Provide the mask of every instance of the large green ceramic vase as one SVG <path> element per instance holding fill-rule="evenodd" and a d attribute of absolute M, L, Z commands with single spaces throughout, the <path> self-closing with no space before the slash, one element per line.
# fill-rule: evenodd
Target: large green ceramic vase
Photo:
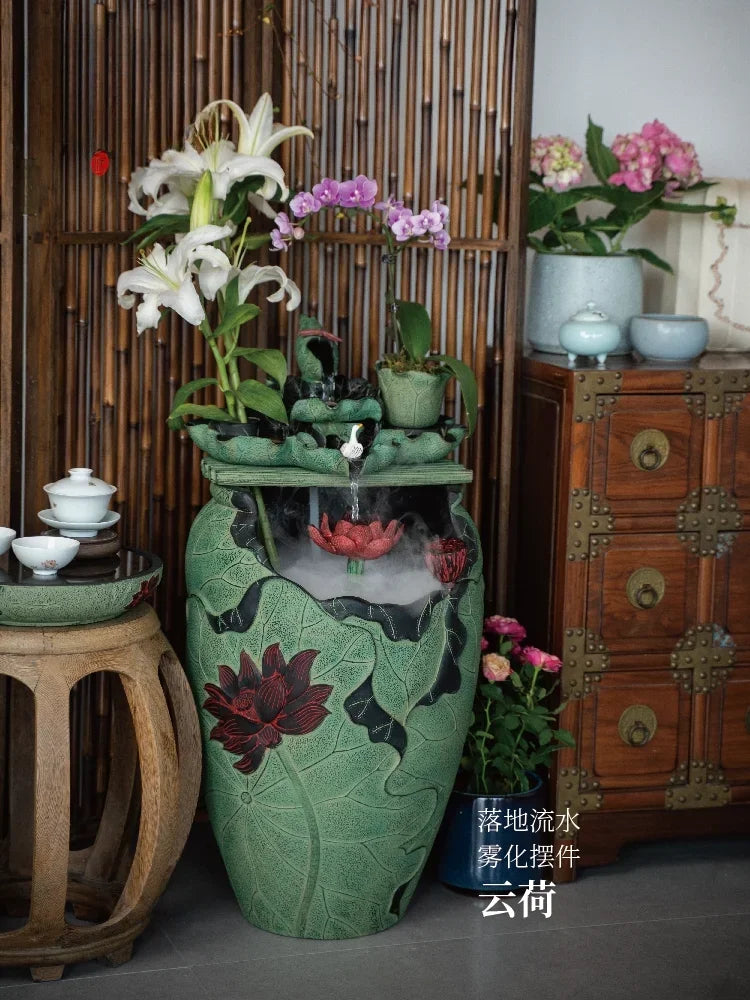
<path fill-rule="evenodd" d="M 452 788 L 468 726 L 477 675 L 483 606 L 481 555 L 476 529 L 461 504 L 460 485 L 394 486 L 392 511 L 421 509 L 433 537 L 452 538 L 463 556 L 430 596 L 410 605 L 398 604 L 399 580 L 393 580 L 393 604 L 374 604 L 346 595 L 317 601 L 304 588 L 272 570 L 263 541 L 253 485 L 256 470 L 213 464 L 212 498 L 195 519 L 187 546 L 188 624 L 188 667 L 201 719 L 205 756 L 205 796 L 213 829 L 242 912 L 254 925 L 280 934 L 319 939 L 353 937 L 386 929 L 403 917 L 433 843 Z M 285 506 L 297 510 L 308 498 L 295 469 L 295 488 L 265 490 L 269 519 L 276 525 Z M 320 513 L 349 489 L 345 478 L 343 488 L 320 487 Z"/>

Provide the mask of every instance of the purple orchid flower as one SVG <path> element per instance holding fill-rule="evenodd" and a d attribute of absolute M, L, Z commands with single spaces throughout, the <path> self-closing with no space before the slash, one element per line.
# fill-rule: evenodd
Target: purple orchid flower
<path fill-rule="evenodd" d="M 280 251 L 286 251 L 288 248 L 288 244 L 284 237 L 279 229 L 274 229 L 270 231 L 271 248 Z"/>
<path fill-rule="evenodd" d="M 333 207 L 338 206 L 340 187 L 339 182 L 330 178 L 324 177 L 319 183 L 314 185 L 312 189 L 312 194 L 320 203 L 321 207 Z"/>
<path fill-rule="evenodd" d="M 280 212 L 274 219 L 278 232 L 282 235 L 287 236 L 291 236 L 292 232 L 292 223 L 288 216 L 285 212 Z"/>
<path fill-rule="evenodd" d="M 293 214 L 298 218 L 303 218 L 310 214 L 320 211 L 321 207 L 321 201 L 312 193 L 303 191 L 298 193 L 290 202 L 290 208 Z"/>
<path fill-rule="evenodd" d="M 443 228 L 443 222 L 440 213 L 424 209 L 419 215 L 420 225 L 424 227 L 424 231 L 433 234 L 440 232 Z"/>
<path fill-rule="evenodd" d="M 451 238 L 447 231 L 443 229 L 436 233 L 432 237 L 432 244 L 436 250 L 446 250 L 451 240 Z"/>
<path fill-rule="evenodd" d="M 378 187 L 376 181 L 368 178 L 364 175 L 360 174 L 352 180 L 343 182 L 339 185 L 339 206 L 346 208 L 353 208 L 368 209 L 373 207 L 377 193 Z"/>
<path fill-rule="evenodd" d="M 449 207 L 439 200 L 432 202 L 431 211 L 440 215 L 443 225 L 447 222 L 449 215 Z"/>
<path fill-rule="evenodd" d="M 400 216 L 390 227 L 395 237 L 398 242 L 404 242 L 416 235 L 414 227 L 415 217 L 408 210 L 403 212 Z"/>

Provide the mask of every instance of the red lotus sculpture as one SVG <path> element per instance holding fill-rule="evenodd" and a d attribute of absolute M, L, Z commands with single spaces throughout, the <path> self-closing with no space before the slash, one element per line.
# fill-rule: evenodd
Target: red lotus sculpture
<path fill-rule="evenodd" d="M 445 539 L 437 538 L 428 543 L 425 552 L 425 561 L 427 566 L 436 578 L 442 583 L 448 585 L 459 579 L 465 567 L 467 556 L 466 544 L 458 538 L 449 538 Z"/>
<path fill-rule="evenodd" d="M 318 546 L 335 555 L 347 556 L 350 560 L 373 560 L 385 555 L 393 548 L 403 535 L 404 527 L 396 520 L 392 520 L 385 526 L 378 520 L 367 523 L 352 520 L 346 517 L 339 520 L 331 530 L 327 514 L 323 514 L 319 529 L 313 525 L 308 526 L 309 536 Z"/>
<path fill-rule="evenodd" d="M 284 735 L 304 735 L 316 729 L 330 713 L 323 705 L 333 690 L 332 685 L 310 685 L 310 671 L 318 650 L 300 651 L 286 663 L 277 643 L 264 650 L 261 673 L 246 651 L 240 652 L 240 672 L 236 675 L 230 666 L 219 665 L 219 686 L 209 683 L 204 686 L 209 697 L 202 706 L 219 720 L 209 736 L 223 744 L 225 751 L 242 756 L 233 766 L 246 775 L 257 770 L 267 749 L 278 746 Z"/>

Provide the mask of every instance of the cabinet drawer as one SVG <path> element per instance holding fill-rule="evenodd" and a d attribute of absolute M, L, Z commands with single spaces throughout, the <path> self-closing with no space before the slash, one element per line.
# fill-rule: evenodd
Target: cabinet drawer
<path fill-rule="evenodd" d="M 609 535 L 608 545 L 598 544 L 600 556 L 589 561 L 588 588 L 587 629 L 601 636 L 609 652 L 630 652 L 671 651 L 680 637 L 696 622 L 697 609 L 698 559 L 675 534 Z"/>
<path fill-rule="evenodd" d="M 596 425 L 593 447 L 592 483 L 594 492 L 610 507 L 612 514 L 673 514 L 690 492 L 700 486 L 704 422 L 693 417 L 682 397 L 673 395 L 657 396 L 621 395 L 611 412 Z"/>
<path fill-rule="evenodd" d="M 579 753 L 581 766 L 597 783 L 601 792 L 611 789 L 666 788 L 689 758 L 691 693 L 675 680 L 670 669 L 643 671 L 613 671 L 600 674 L 589 695 L 582 701 L 582 715 Z"/>

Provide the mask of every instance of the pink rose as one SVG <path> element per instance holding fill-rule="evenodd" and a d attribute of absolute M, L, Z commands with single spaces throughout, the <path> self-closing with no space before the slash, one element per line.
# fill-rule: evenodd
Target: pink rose
<path fill-rule="evenodd" d="M 519 642 L 526 638 L 526 629 L 514 618 L 506 617 L 498 615 L 494 615 L 485 619 L 484 626 L 484 630 L 488 633 L 494 635 L 503 636 L 516 642 Z"/>
<path fill-rule="evenodd" d="M 489 648 L 489 643 L 488 639 L 484 636 L 482 636 L 480 646 L 481 652 L 486 652 Z"/>
<path fill-rule="evenodd" d="M 488 653 L 482 657 L 482 671 L 485 678 L 491 682 L 501 682 L 507 679 L 513 671 L 507 658 L 495 653 Z"/>
<path fill-rule="evenodd" d="M 521 652 L 521 659 L 536 668 L 552 673 L 559 673 L 562 667 L 562 661 L 557 657 L 532 646 L 527 646 Z"/>

